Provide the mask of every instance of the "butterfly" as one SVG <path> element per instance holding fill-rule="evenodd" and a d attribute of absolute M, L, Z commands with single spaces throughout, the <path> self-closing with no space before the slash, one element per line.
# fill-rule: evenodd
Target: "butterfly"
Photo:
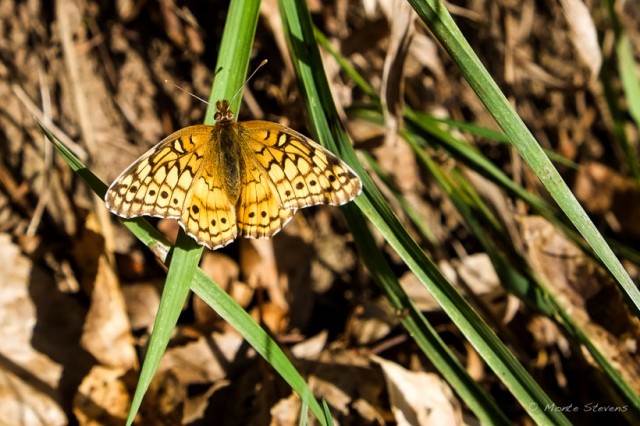
<path fill-rule="evenodd" d="M 110 186 L 105 197 L 106 206 L 113 213 L 126 219 L 144 215 L 176 219 L 185 232 L 202 245 L 214 249 L 227 245 L 239 236 L 254 238 L 270 238 L 281 230 L 292 218 L 298 209 L 319 204 L 342 205 L 354 199 L 362 190 L 361 180 L 350 167 L 325 148 L 290 128 L 272 122 L 262 121 L 237 122 L 227 100 L 216 102 L 215 124 L 190 126 L 173 133 L 144 154 L 120 174 Z"/>

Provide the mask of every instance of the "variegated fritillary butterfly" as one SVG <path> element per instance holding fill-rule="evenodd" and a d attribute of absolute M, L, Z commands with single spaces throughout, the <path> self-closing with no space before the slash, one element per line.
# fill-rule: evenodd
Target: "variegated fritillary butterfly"
<path fill-rule="evenodd" d="M 293 130 L 273 122 L 259 121 L 237 122 L 227 100 L 216 102 L 215 124 L 190 126 L 173 133 L 148 151 L 121 173 L 108 189 L 105 199 L 108 210 L 122 217 L 129 218 L 144 215 L 176 219 L 185 231 L 199 243 L 213 249 L 227 245 L 239 235 L 251 238 L 269 238 L 281 230 L 292 218 L 297 209 L 320 204 L 342 205 L 352 200 L 361 192 L 362 183 L 353 170 L 329 151 Z"/>

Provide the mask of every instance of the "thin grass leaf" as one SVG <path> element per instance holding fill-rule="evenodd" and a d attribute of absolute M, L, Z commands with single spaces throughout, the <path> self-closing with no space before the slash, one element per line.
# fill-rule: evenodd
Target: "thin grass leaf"
<path fill-rule="evenodd" d="M 626 34 L 620 34 L 616 46 L 616 51 L 619 62 L 620 76 L 625 94 L 624 98 L 628 101 L 629 114 L 633 119 L 637 128 L 640 128 L 640 83 L 637 71 L 638 64 L 636 63 L 631 42 Z M 636 164 L 634 169 L 637 173 L 640 168 L 637 163 L 637 156 L 634 155 Z"/>
<path fill-rule="evenodd" d="M 235 301 L 197 267 L 202 249 L 186 233 L 178 236 L 177 245 L 173 252 L 168 276 L 151 340 L 128 421 L 132 421 L 165 348 L 167 340 L 174 326 L 186 296 L 184 287 L 192 283 L 194 292 L 243 335 L 246 340 L 267 360 L 301 397 L 304 403 L 311 408 L 322 425 L 326 424 L 322 408 L 284 353 L 276 344 Z M 230 98 L 241 85 L 246 71 L 260 2 L 245 2 L 235 1 L 231 9 L 228 27 L 243 30 L 224 32 L 227 43 L 242 42 L 245 50 L 236 45 L 221 50 L 228 53 L 219 57 L 218 69 L 226 71 L 215 81 L 211 96 L 211 103 L 206 122 L 212 123 L 214 110 L 210 109 L 217 99 Z M 169 246 L 160 233 L 143 218 L 121 220 L 140 240 L 151 248 L 155 248 L 154 253 L 163 261 L 168 260 Z M 107 186 L 92 173 L 38 121 L 40 127 L 75 172 L 103 199 Z M 239 97 L 234 100 L 233 108 L 238 108 L 240 101 Z M 255 12 L 250 20 L 248 13 L 251 8 Z M 237 56 L 238 51 L 244 55 Z M 178 280 L 177 286 L 173 280 Z"/>
<path fill-rule="evenodd" d="M 332 419 L 330 410 L 328 405 L 325 399 L 323 399 L 322 402 L 323 409 L 325 414 L 325 417 L 329 425 L 333 425 L 333 421 Z"/>
<path fill-rule="evenodd" d="M 227 322 L 238 331 L 257 352 L 270 363 L 273 367 L 290 385 L 298 394 L 304 403 L 309 406 L 322 425 L 326 424 L 323 420 L 324 414 L 322 408 L 309 389 L 304 379 L 300 376 L 284 353 L 270 337 L 219 285 L 197 268 L 192 285 L 192 290 Z M 50 132 L 42 123 L 36 120 L 38 125 L 60 154 L 71 167 L 97 195 L 104 196 L 107 186 L 98 178 L 60 142 Z M 121 220 L 129 230 L 149 247 L 168 244 L 160 232 L 151 225 L 143 218 Z M 166 261 L 167 249 L 164 256 L 159 255 L 160 260 Z"/>
<path fill-rule="evenodd" d="M 640 312 L 640 292 L 595 226 L 525 125 L 511 107 L 509 103 L 469 45 L 446 9 L 445 4 L 437 0 L 408 0 L 414 8 L 422 20 L 430 29 L 447 52 L 460 68 L 461 72 L 507 136 L 520 155 L 532 169 L 557 203 L 614 277 L 631 302 L 636 315 Z"/>
<path fill-rule="evenodd" d="M 392 180 L 390 176 L 382 169 L 380 165 L 371 154 L 367 152 L 363 152 L 362 155 L 366 160 L 371 169 L 382 181 L 387 187 L 401 208 L 407 215 L 422 237 L 431 244 L 435 245 L 436 241 L 436 237 L 420 215 L 406 199 L 397 186 Z"/>
<path fill-rule="evenodd" d="M 499 340 L 488 326 L 477 315 L 442 276 L 431 260 L 427 258 L 397 219 L 358 161 L 336 113 L 316 45 L 308 12 L 303 2 L 291 0 L 280 0 L 280 9 L 284 18 L 285 30 L 295 68 L 300 80 L 304 85 L 302 92 L 307 103 L 312 126 L 320 141 L 336 152 L 355 169 L 363 181 L 363 194 L 355 200 L 356 205 L 378 229 L 409 267 L 429 290 L 445 311 L 524 406 L 528 407 L 533 402 L 545 405 L 552 402 Z M 503 419 L 499 411 L 485 411 L 486 407 L 478 406 L 471 389 L 453 381 L 452 385 L 479 418 L 499 422 Z M 353 205 L 346 205 L 343 209 L 359 248 L 367 246 L 357 241 L 366 237 L 363 222 Z M 561 424 L 569 424 L 561 413 L 537 411 L 529 412 L 536 420 Z M 373 276 L 377 273 L 375 268 L 367 257 L 361 252 Z M 487 417 L 496 414 L 495 418 Z M 398 294 L 404 293 L 399 289 Z"/>
<path fill-rule="evenodd" d="M 179 232 L 176 244 L 169 256 L 169 269 L 161 297 L 151 336 L 138 381 L 127 421 L 127 426 L 132 424 L 159 364 L 168 344 L 174 328 L 188 294 L 191 282 L 195 274 L 195 269 L 199 263 L 183 259 L 190 257 L 199 256 L 203 249 L 195 241 L 185 234 Z M 175 261 L 171 260 L 172 256 Z"/>
<path fill-rule="evenodd" d="M 628 111 L 637 128 L 640 128 L 640 83 L 637 73 L 637 66 L 631 42 L 628 35 L 624 31 L 619 21 L 613 0 L 607 0 L 605 4 L 613 30 L 615 39 L 615 50 L 617 61 L 617 66 Z M 625 161 L 638 184 L 640 184 L 640 166 L 636 148 L 629 142 L 625 129 L 626 113 L 621 110 L 619 89 L 613 83 L 612 77 L 617 71 L 610 68 L 610 62 L 604 62 L 599 77 L 604 89 L 605 96 L 613 121 L 613 132 L 615 136 L 615 141 L 620 145 L 625 157 Z"/>
<path fill-rule="evenodd" d="M 299 412 L 299 418 L 298 425 L 301 426 L 307 426 L 308 424 L 308 416 L 309 408 L 306 402 L 302 401 Z M 323 403 L 323 407 L 324 409 L 324 405 Z"/>
<path fill-rule="evenodd" d="M 147 389 L 158 367 L 186 299 L 204 248 L 199 245 L 180 228 L 170 264 L 153 330 L 132 403 L 127 424 L 132 424 Z M 214 124 L 215 100 L 232 96 L 241 85 L 247 70 L 255 33 L 260 4 L 260 0 L 234 0 L 230 4 L 217 63 L 217 73 L 214 79 L 209 105 L 205 118 L 205 124 Z M 237 111 L 241 98 L 237 97 L 232 106 Z"/>
<path fill-rule="evenodd" d="M 558 321 L 561 326 L 581 344 L 585 346 L 601 366 L 624 399 L 618 406 L 631 406 L 637 411 L 638 398 L 625 381 L 600 351 L 590 340 L 585 330 L 580 329 L 564 310 L 562 306 L 542 283 L 527 270 L 518 271 L 511 265 L 525 265 L 526 261 L 520 258 L 513 247 L 503 244 L 503 249 L 511 253 L 512 259 L 506 259 L 500 251 L 495 250 L 496 237 L 505 233 L 493 222 L 493 217 L 463 176 L 454 170 L 459 185 L 464 185 L 465 190 L 472 198 L 466 198 L 460 193 L 460 188 L 453 189 L 453 182 L 442 174 L 439 169 L 422 150 L 427 143 L 417 141 L 418 137 L 412 131 L 426 131 L 431 138 L 432 144 L 441 146 L 463 163 L 487 177 L 513 194 L 528 202 L 536 210 L 580 244 L 583 240 L 577 237 L 574 232 L 557 219 L 558 212 L 541 199 L 527 192 L 508 178 L 492 164 L 469 146 L 433 124 L 437 124 L 441 121 L 422 114 L 415 113 L 408 109 L 406 115 L 408 126 L 402 137 L 411 145 L 422 164 L 436 178 L 445 193 L 449 194 L 471 232 L 480 242 L 491 259 L 495 269 L 503 282 L 510 291 L 547 316 Z M 355 108 L 350 113 L 374 123 L 382 125 L 382 114 L 377 110 Z M 629 411 L 624 413 L 630 420 L 636 419 L 634 412 Z M 366 155 L 378 175 L 375 162 Z M 492 229 L 493 238 L 486 235 L 486 229 Z M 473 206 L 480 211 L 472 211 L 467 205 Z M 478 219 L 482 219 L 483 223 L 479 223 Z"/>

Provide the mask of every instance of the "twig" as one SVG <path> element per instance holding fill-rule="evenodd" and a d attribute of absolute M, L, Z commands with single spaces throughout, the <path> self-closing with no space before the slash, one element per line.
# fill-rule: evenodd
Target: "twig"
<path fill-rule="evenodd" d="M 45 117 L 45 115 L 41 109 L 31 100 L 29 96 L 22 87 L 16 84 L 12 84 L 11 89 L 18 99 L 32 115 L 36 117 L 40 121 L 47 124 L 47 126 L 54 136 L 58 139 L 78 157 L 81 161 L 86 161 L 88 157 L 86 150 L 76 143 L 62 130 Z"/>

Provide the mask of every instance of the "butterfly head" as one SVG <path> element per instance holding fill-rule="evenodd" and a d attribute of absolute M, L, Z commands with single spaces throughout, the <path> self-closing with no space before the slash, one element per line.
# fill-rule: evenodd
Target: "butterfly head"
<path fill-rule="evenodd" d="M 220 100 L 216 102 L 216 112 L 214 116 L 215 121 L 220 124 L 232 122 L 234 119 L 234 114 L 229 108 L 229 103 L 225 98 L 224 100 Z"/>

